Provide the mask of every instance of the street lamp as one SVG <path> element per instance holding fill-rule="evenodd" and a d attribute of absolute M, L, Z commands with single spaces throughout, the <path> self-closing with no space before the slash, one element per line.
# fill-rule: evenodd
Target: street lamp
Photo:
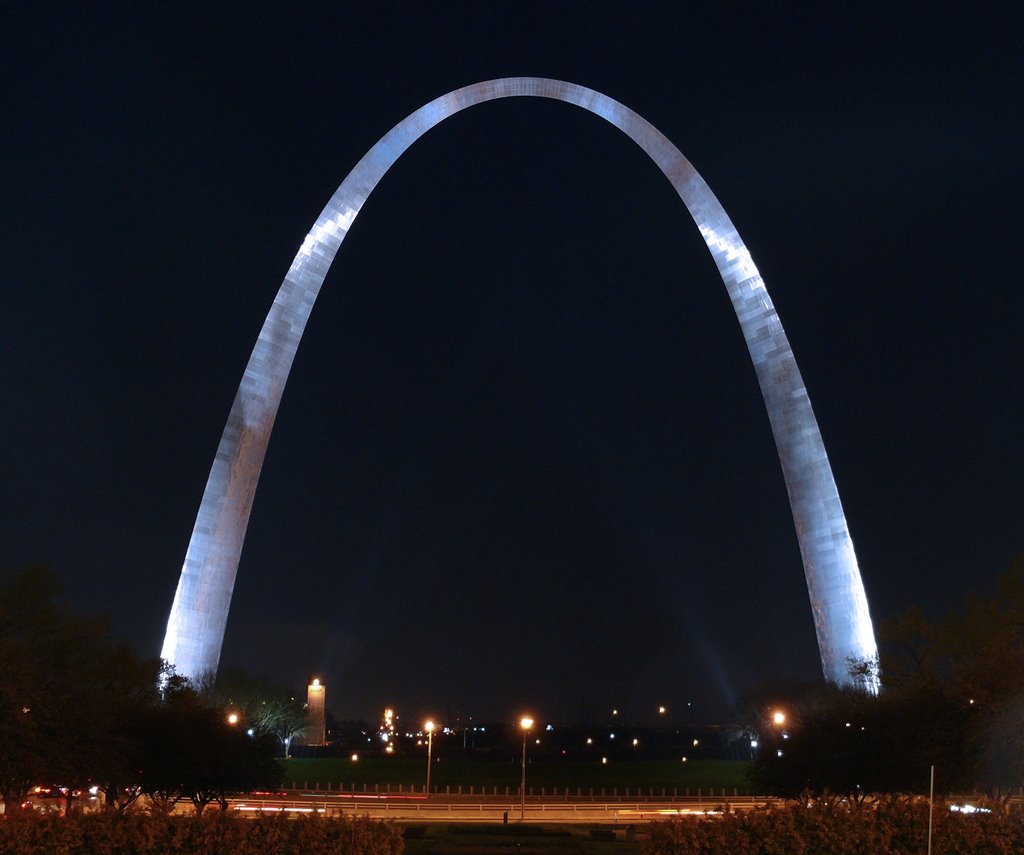
<path fill-rule="evenodd" d="M 432 734 L 434 727 L 434 721 L 428 720 L 423 724 L 428 736 L 428 753 L 427 764 L 426 787 L 426 793 L 428 799 L 430 796 L 431 757 L 432 751 Z"/>
<path fill-rule="evenodd" d="M 521 822 L 525 816 L 525 795 L 526 791 L 525 787 L 526 773 L 526 743 L 527 735 L 533 724 L 533 719 L 527 716 L 523 716 L 520 721 L 520 726 L 523 732 L 522 759 L 521 790 Z"/>
<path fill-rule="evenodd" d="M 233 725 L 237 724 L 239 720 L 238 714 L 232 711 L 227 717 L 227 724 Z"/>
<path fill-rule="evenodd" d="M 780 726 L 784 724 L 786 720 L 786 714 L 781 710 L 776 710 L 773 714 L 772 718 L 774 725 Z"/>

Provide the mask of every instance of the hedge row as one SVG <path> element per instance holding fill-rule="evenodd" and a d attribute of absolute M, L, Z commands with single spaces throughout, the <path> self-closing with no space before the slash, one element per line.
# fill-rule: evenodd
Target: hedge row
<path fill-rule="evenodd" d="M 0 855 L 156 855 L 168 853 L 202 853 L 206 855 L 333 855 L 397 855 L 404 849 L 401 835 L 393 824 L 362 818 L 289 817 L 269 814 L 250 819 L 217 812 L 210 812 L 200 816 L 173 816 L 103 813 L 67 816 L 29 814 L 12 816 L 0 821 Z"/>
<path fill-rule="evenodd" d="M 888 799 L 860 805 L 836 801 L 813 801 L 709 817 L 685 817 L 651 824 L 648 855 L 861 855 L 918 855 L 926 851 L 928 828 L 928 803 Z M 936 804 L 933 819 L 933 854 L 938 855 L 1020 855 L 1024 850 L 1024 806 L 997 803 L 985 806 L 992 812 L 968 814 L 950 811 L 949 806 Z"/>

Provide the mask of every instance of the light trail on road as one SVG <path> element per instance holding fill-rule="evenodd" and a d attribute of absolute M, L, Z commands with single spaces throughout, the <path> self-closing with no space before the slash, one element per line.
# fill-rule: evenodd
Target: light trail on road
<path fill-rule="evenodd" d="M 474 801 L 406 796 L 398 799 L 377 794 L 365 799 L 362 795 L 348 794 L 299 793 L 293 795 L 262 799 L 239 799 L 230 801 L 230 809 L 244 815 L 257 815 L 262 813 L 315 814 L 332 817 L 353 816 L 421 822 L 437 822 L 516 823 L 520 804 L 513 800 Z M 727 810 L 748 810 L 774 803 L 772 798 L 739 796 L 718 798 L 690 798 L 660 801 L 599 802 L 549 801 L 535 800 L 526 802 L 526 818 L 530 822 L 618 824 L 624 822 L 644 822 L 681 816 L 716 816 Z"/>

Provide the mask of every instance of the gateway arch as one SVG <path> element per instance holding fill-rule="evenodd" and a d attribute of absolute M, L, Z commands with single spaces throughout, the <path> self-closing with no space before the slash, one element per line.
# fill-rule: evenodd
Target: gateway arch
<path fill-rule="evenodd" d="M 387 170 L 419 137 L 450 116 L 477 104 L 509 97 L 543 97 L 576 105 L 612 123 L 646 152 L 679 194 L 712 254 L 739 321 L 754 366 L 777 447 L 799 543 L 825 678 L 837 684 L 852 684 L 848 661 L 875 658 L 876 646 L 867 600 L 843 509 L 809 398 L 780 319 L 749 253 L 721 204 L 681 152 L 646 120 L 613 99 L 585 87 L 551 79 L 514 77 L 488 81 L 461 88 L 426 104 L 384 135 L 352 169 L 316 220 L 291 265 L 263 325 L 236 394 L 205 489 L 171 609 L 161 656 L 187 677 L 216 673 L 236 574 L 260 472 L 284 387 L 307 321 L 327 273 L 356 215 Z M 866 688 L 878 690 L 874 679 Z"/>

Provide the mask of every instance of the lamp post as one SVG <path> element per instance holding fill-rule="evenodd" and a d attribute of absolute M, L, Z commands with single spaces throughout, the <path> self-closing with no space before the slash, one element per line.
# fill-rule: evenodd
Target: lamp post
<path fill-rule="evenodd" d="M 525 786 L 526 774 L 526 741 L 528 733 L 533 724 L 533 719 L 527 716 L 521 718 L 520 723 L 523 733 L 522 756 L 521 785 L 521 822 L 525 816 L 525 798 L 526 790 Z"/>
<path fill-rule="evenodd" d="M 428 736 L 428 753 L 427 764 L 426 787 L 426 797 L 430 798 L 431 755 L 432 753 L 432 734 L 434 727 L 434 721 L 428 720 L 423 724 Z"/>
<path fill-rule="evenodd" d="M 776 709 L 772 712 L 771 719 L 772 725 L 776 728 L 784 741 L 789 736 L 784 728 L 787 720 L 787 715 L 782 709 Z M 777 741 L 775 751 L 777 757 L 783 757 L 783 750 L 777 746 L 780 744 Z"/>

